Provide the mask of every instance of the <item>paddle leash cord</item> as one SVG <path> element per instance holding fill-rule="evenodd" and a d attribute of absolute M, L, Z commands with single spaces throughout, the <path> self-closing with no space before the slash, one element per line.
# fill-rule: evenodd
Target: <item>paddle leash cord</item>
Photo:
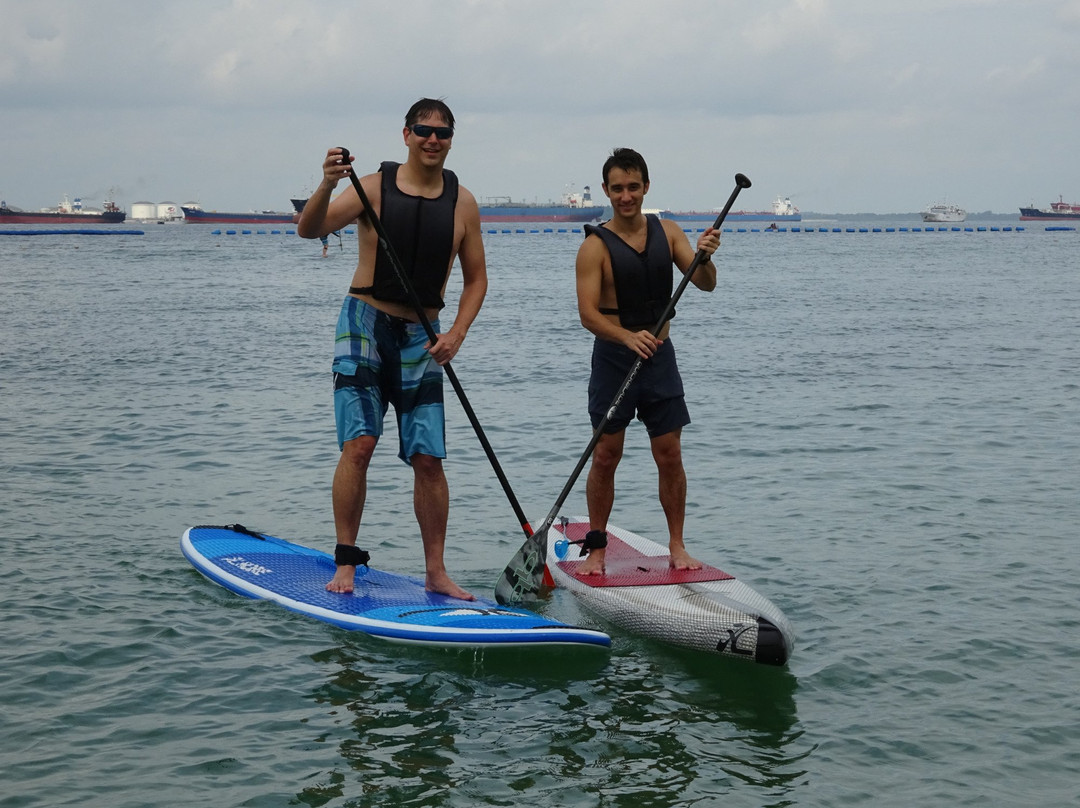
<path fill-rule="evenodd" d="M 238 533 L 260 539 L 265 539 L 265 535 L 250 529 L 239 523 L 227 525 L 223 528 Z"/>
<path fill-rule="evenodd" d="M 335 549 L 334 560 L 336 566 L 347 565 L 365 568 L 358 570 L 358 574 L 365 574 L 369 565 L 370 557 L 368 551 L 349 545 L 338 543 Z M 263 541 L 274 540 L 266 534 L 255 531 L 239 523 L 224 525 L 198 525 L 192 529 L 209 529 L 226 530 L 255 538 Z M 303 555 L 301 551 L 291 548 L 294 546 L 286 544 L 290 552 Z"/>

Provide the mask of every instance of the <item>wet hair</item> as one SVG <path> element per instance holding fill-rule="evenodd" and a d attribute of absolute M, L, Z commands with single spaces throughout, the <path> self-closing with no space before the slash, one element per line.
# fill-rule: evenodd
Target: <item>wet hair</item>
<path fill-rule="evenodd" d="M 649 183 L 648 169 L 645 161 L 641 154 L 631 148 L 615 148 L 603 167 L 603 184 L 607 185 L 610 171 L 613 167 L 628 172 L 634 170 L 640 172 L 643 182 Z"/>
<path fill-rule="evenodd" d="M 420 118 L 430 115 L 438 115 L 442 117 L 450 128 L 454 129 L 455 121 L 454 116 L 447 104 L 441 99 L 422 98 L 412 105 L 405 116 L 405 126 L 409 127 L 418 122 Z"/>

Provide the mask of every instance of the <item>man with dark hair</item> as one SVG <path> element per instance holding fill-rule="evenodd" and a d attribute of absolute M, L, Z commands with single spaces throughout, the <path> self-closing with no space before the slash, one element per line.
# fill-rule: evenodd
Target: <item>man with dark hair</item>
<path fill-rule="evenodd" d="M 579 315 L 583 326 L 595 335 L 589 391 L 589 411 L 594 429 L 600 424 L 638 356 L 645 361 L 594 449 L 586 489 L 590 526 L 584 545 L 588 557 L 578 571 L 584 574 L 603 574 L 607 524 L 614 503 L 615 473 L 623 452 L 625 430 L 635 414 L 646 426 L 659 477 L 659 498 L 668 524 L 670 564 L 675 569 L 698 569 L 703 565 L 686 552 L 683 534 L 686 494 L 686 478 L 681 456 L 681 430 L 690 420 L 667 322 L 655 337 L 651 333 L 672 295 L 673 264 L 685 273 L 696 255 L 687 238 L 675 223 L 641 211 L 649 187 L 648 168 L 642 156 L 632 149 L 616 148 L 603 167 L 603 189 L 613 209 L 612 219 L 596 227 L 586 226 L 587 235 L 577 254 L 576 269 Z M 710 227 L 698 239 L 697 247 L 710 257 L 696 269 L 691 281 L 704 292 L 715 289 L 717 271 L 710 258 L 720 244 L 719 233 Z"/>
<path fill-rule="evenodd" d="M 304 207 L 297 230 L 305 239 L 323 236 L 359 219 L 359 260 L 338 320 L 333 369 L 335 410 L 340 456 L 332 486 L 337 572 L 325 588 L 333 592 L 353 592 L 356 567 L 367 559 L 355 545 L 366 499 L 367 470 L 390 403 L 395 407 L 399 434 L 399 456 L 414 471 L 414 508 L 424 548 L 427 590 L 473 601 L 474 597 L 450 579 L 443 560 L 450 494 L 442 464 L 446 450 L 441 368 L 457 354 L 483 302 L 487 287 L 486 263 L 477 201 L 444 166 L 454 136 L 454 117 L 446 103 L 437 99 L 421 99 L 408 110 L 402 135 L 408 154 L 406 163 L 382 162 L 380 170 L 359 180 L 423 306 L 438 339 L 431 345 L 407 294 L 364 211 L 360 197 L 351 185 L 331 201 L 332 191 L 351 173 L 351 159 L 343 162 L 340 148 L 331 148 L 323 160 L 323 179 Z M 460 262 L 463 286 L 454 323 L 442 333 L 438 316 L 455 258 Z"/>

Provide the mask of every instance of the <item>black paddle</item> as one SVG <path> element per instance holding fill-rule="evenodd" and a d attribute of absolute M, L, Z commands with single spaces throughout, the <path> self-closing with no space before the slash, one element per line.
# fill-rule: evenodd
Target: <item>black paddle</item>
<path fill-rule="evenodd" d="M 377 235 L 380 246 L 385 253 L 400 283 L 407 292 L 419 322 L 423 327 L 432 347 L 436 343 L 437 337 L 420 299 L 409 277 L 405 272 L 395 251 L 359 180 L 350 167 L 349 176 L 352 184 Z M 455 391 L 466 414 L 497 476 L 526 536 L 531 536 L 532 532 L 522 508 L 517 500 L 475 413 L 451 365 L 447 362 L 442 366 Z M 348 166 L 350 152 L 345 148 L 340 146 L 342 162 Z"/>
<path fill-rule="evenodd" d="M 543 573 L 546 562 L 546 536 L 577 479 L 596 446 L 605 428 L 639 372 L 643 359 L 638 356 L 615 396 L 606 413 L 596 428 L 589 443 L 560 494 L 555 504 L 539 528 L 526 541 L 507 565 L 495 587 L 495 597 L 500 604 L 519 603 L 528 600 L 536 600 L 543 584 Z M 652 334 L 657 336 L 672 314 L 676 304 L 690 281 L 697 267 L 709 257 L 699 249 L 678 287 L 662 312 Z M 713 225 L 713 229 L 720 228 L 740 191 L 751 186 L 750 179 L 738 172 L 735 176 L 736 185 Z"/>

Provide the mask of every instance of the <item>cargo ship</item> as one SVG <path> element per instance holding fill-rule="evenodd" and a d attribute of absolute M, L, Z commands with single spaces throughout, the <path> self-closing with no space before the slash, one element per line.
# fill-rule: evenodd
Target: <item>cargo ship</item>
<path fill-rule="evenodd" d="M 1051 204 L 1050 209 L 1039 209 L 1032 207 L 1020 207 L 1020 220 L 1026 220 L 1080 219 L 1080 205 L 1071 203 L 1063 203 L 1063 197 L 1059 196 L 1059 201 Z"/>
<path fill-rule="evenodd" d="M 106 202 L 101 210 L 83 207 L 81 199 L 77 197 L 73 202 L 69 202 L 66 196 L 56 208 L 26 211 L 8 206 L 6 202 L 0 202 L 0 223 L 7 224 L 78 224 L 101 223 L 123 223 L 127 214 L 111 202 Z"/>
<path fill-rule="evenodd" d="M 725 221 L 755 221 L 796 222 L 802 219 L 800 211 L 787 197 L 778 197 L 772 204 L 772 211 L 757 211 L 735 210 L 729 211 Z M 662 210 L 659 214 L 660 218 L 669 219 L 675 221 L 689 221 L 693 222 L 706 221 L 714 221 L 720 213 L 720 208 L 709 211 L 680 211 Z"/>
<path fill-rule="evenodd" d="M 266 211 L 256 212 L 229 212 L 207 211 L 196 205 L 185 205 L 181 207 L 186 223 L 202 224 L 279 224 L 292 223 L 295 213 L 291 212 Z"/>
<path fill-rule="evenodd" d="M 587 223 L 600 219 L 604 211 L 603 207 L 592 205 L 590 188 L 586 186 L 582 194 L 570 192 L 564 194 L 562 204 L 515 203 L 508 198 L 494 198 L 489 201 L 479 203 L 480 218 L 482 222 L 560 222 Z M 302 212 L 308 199 L 292 198 L 291 202 L 296 212 Z"/>
<path fill-rule="evenodd" d="M 497 197 L 479 202 L 480 217 L 482 222 L 561 222 L 586 223 L 599 220 L 606 208 L 592 204 L 590 186 L 585 186 L 582 194 L 569 190 L 563 194 L 560 203 L 534 203 L 514 202 L 508 197 Z"/>

